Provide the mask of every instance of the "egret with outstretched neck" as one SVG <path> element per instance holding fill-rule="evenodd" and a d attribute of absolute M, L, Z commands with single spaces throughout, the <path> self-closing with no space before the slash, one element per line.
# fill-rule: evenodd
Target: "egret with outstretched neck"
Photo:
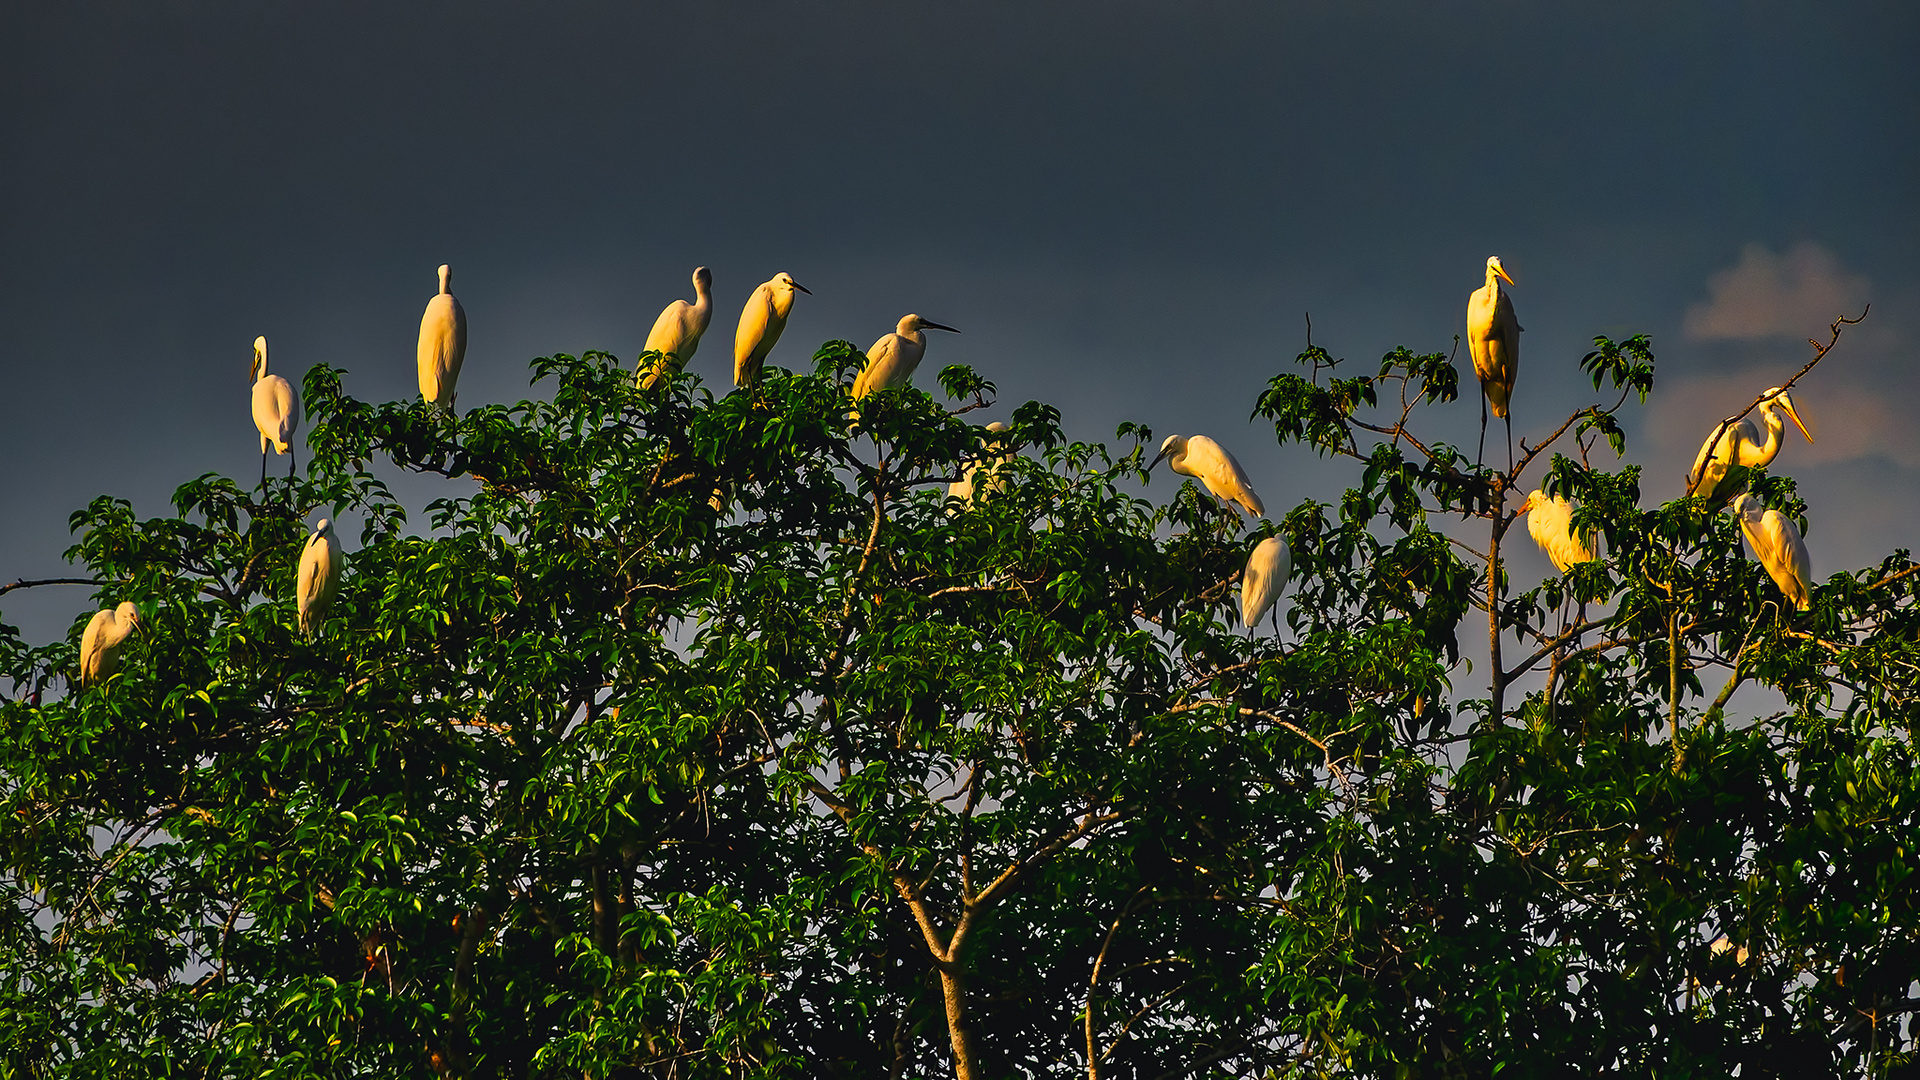
<path fill-rule="evenodd" d="M 1512 465 L 1512 443 L 1509 407 L 1519 364 L 1519 337 L 1523 328 L 1519 325 L 1510 296 L 1500 289 L 1499 282 L 1513 283 L 1497 255 L 1487 258 L 1485 285 L 1470 295 L 1467 319 L 1467 337 L 1475 372 L 1483 390 L 1481 427 L 1480 458 L 1484 459 L 1484 441 L 1487 410 L 1490 406 L 1494 417 L 1506 421 L 1510 472 Z"/>
<path fill-rule="evenodd" d="M 692 303 L 679 299 L 674 300 L 659 315 L 647 338 L 644 352 L 660 354 L 658 358 L 640 377 L 641 387 L 650 387 L 664 377 L 682 371 L 695 353 L 701 338 L 710 323 L 712 308 L 712 274 L 706 266 L 693 270 L 692 280 L 697 299 Z"/>
<path fill-rule="evenodd" d="M 1785 597 L 1800 611 L 1810 610 L 1811 576 L 1810 556 L 1800 532 L 1791 520 L 1778 510 L 1768 509 L 1750 494 L 1742 493 L 1733 500 L 1732 509 L 1739 521 L 1742 532 L 1756 557 Z"/>
<path fill-rule="evenodd" d="M 450 413 L 454 411 L 458 380 L 463 362 L 467 338 L 467 324 L 463 308 L 451 292 L 451 265 L 444 264 L 438 267 L 439 292 L 428 302 L 421 321 L 417 349 L 418 382 L 422 397 L 428 406 Z"/>
<path fill-rule="evenodd" d="M 1148 466 L 1148 472 L 1164 458 L 1174 472 L 1199 479 L 1209 492 L 1226 504 L 1237 504 L 1257 518 L 1264 517 L 1264 505 L 1252 488 L 1244 470 L 1235 458 L 1217 442 L 1206 436 L 1169 435 L 1163 442 L 1158 454 Z"/>
<path fill-rule="evenodd" d="M 882 336 L 867 352 L 867 363 L 856 378 L 851 394 L 857 401 L 876 390 L 901 387 L 908 384 L 913 373 L 924 356 L 926 341 L 923 331 L 931 329 L 959 333 L 955 328 L 927 320 L 916 314 L 907 314 L 899 320 L 895 332 Z"/>
<path fill-rule="evenodd" d="M 329 520 L 323 519 L 318 522 L 303 549 L 297 568 L 297 591 L 298 619 L 301 633 L 310 638 L 318 636 L 323 628 L 337 592 L 342 563 L 340 544 Z"/>
<path fill-rule="evenodd" d="M 1284 539 L 1276 535 L 1262 540 L 1252 551 L 1243 571 L 1241 586 L 1241 614 L 1243 623 L 1251 633 L 1262 617 L 1275 606 L 1287 582 L 1291 568 L 1290 551 Z"/>
<path fill-rule="evenodd" d="M 812 294 L 784 271 L 754 289 L 743 310 L 736 333 L 734 379 L 737 388 L 758 385 L 767 357 L 783 332 L 795 299 L 795 291 Z"/>
<path fill-rule="evenodd" d="M 82 689 L 97 685 L 118 671 L 120 667 L 120 650 L 129 637 L 141 626 L 138 611 L 132 602 L 122 602 L 114 609 L 99 610 L 90 620 L 82 635 L 79 662 L 79 682 Z"/>
<path fill-rule="evenodd" d="M 276 454 L 290 454 L 289 479 L 295 474 L 295 460 L 291 453 L 291 440 L 299 424 L 298 405 L 294 390 L 284 377 L 268 373 L 268 355 L 267 338 L 258 335 L 253 345 L 251 413 L 259 433 L 262 459 L 262 486 L 266 481 L 267 454 L 270 447 Z"/>
<path fill-rule="evenodd" d="M 1810 444 L 1813 438 L 1785 389 L 1775 386 L 1768 390 L 1753 411 L 1735 423 L 1718 425 L 1705 441 L 1687 478 L 1686 493 L 1690 496 L 1703 495 L 1719 501 L 1731 496 L 1724 483 L 1731 467 L 1765 468 L 1775 459 L 1781 447 L 1785 423 L 1781 414 L 1790 419 Z M 1754 413 L 1759 414 L 1760 422 L 1756 425 Z"/>

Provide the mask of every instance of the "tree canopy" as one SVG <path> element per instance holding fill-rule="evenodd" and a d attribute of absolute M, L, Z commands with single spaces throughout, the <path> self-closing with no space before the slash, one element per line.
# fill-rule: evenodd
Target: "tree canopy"
<path fill-rule="evenodd" d="M 1649 344 L 1599 339 L 1583 364 L 1600 398 L 1501 472 L 1420 434 L 1420 419 L 1459 392 L 1451 358 L 1399 349 L 1362 371 L 1311 346 L 1250 405 L 1286 446 L 1352 461 L 1355 480 L 1337 505 L 1308 501 L 1251 526 L 1190 482 L 1159 504 L 1140 497 L 1152 432 L 1124 423 L 1111 446 L 1068 441 L 1054 407 L 1020 405 L 1004 433 L 979 425 L 997 391 L 963 367 L 940 372 L 941 397 L 907 386 L 848 402 L 859 350 L 833 341 L 802 371 L 716 397 L 689 374 L 637 388 L 631 367 L 604 353 L 534 360 L 547 399 L 447 412 L 348 397 L 340 369 L 307 372 L 308 470 L 252 489 L 210 474 L 180 486 L 171 516 L 146 520 L 108 496 L 74 514 L 75 548 L 104 606 L 132 600 L 142 615 L 118 673 L 83 690 L 72 682 L 81 627 L 45 646 L 0 632 L 9 693 L 0 713 L 0 1076 L 994 1077 L 1489 1076 L 1577 1072 L 1683 1076 L 1898 1075 L 1916 1068 L 1915 693 L 1920 621 L 1909 553 L 1818 583 L 1803 614 L 1742 551 L 1738 523 L 1705 496 L 1644 506 L 1618 415 L 1654 386 Z M 1603 540 L 1602 557 L 1522 590 L 1502 560 L 1531 469 Z M 365 524 L 321 633 L 299 633 L 294 568 L 312 518 L 346 513 Z M 1253 544 L 1277 534 L 1294 558 L 1279 631 L 1238 626 L 1235 585 Z M 379 475 L 394 468 L 446 478 L 419 532 Z M 1751 491 L 1808 527 L 1790 478 L 1751 473 Z M 1785 695 L 1774 715 L 1727 715 L 1747 682 Z M 1487 634 L 1491 672 L 1462 661 L 1460 633 Z M 967 499 L 946 486 L 991 466 Z"/>

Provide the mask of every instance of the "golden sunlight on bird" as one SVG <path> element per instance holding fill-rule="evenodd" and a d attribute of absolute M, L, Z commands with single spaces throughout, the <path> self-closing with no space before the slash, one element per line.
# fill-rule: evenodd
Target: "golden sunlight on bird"
<path fill-rule="evenodd" d="M 1519 363 L 1519 336 L 1523 328 L 1519 325 L 1510 296 L 1500 289 L 1499 282 L 1503 279 L 1512 284 L 1498 256 L 1487 258 L 1485 286 L 1470 294 L 1467 318 L 1467 337 L 1475 372 L 1483 390 L 1481 453 L 1483 459 L 1487 407 L 1491 407 L 1493 415 L 1507 421 L 1509 456 L 1511 460 L 1511 422 L 1509 406 Z"/>
<path fill-rule="evenodd" d="M 1236 459 L 1218 443 L 1205 436 L 1170 435 L 1163 442 L 1158 454 L 1148 467 L 1149 471 L 1164 458 L 1174 472 L 1200 480 L 1207 490 L 1224 503 L 1239 505 L 1255 517 L 1264 517 L 1264 505 L 1252 489 L 1245 472 Z"/>
<path fill-rule="evenodd" d="M 963 478 L 949 484 L 947 497 L 960 500 L 966 507 L 971 508 L 988 495 L 1005 489 L 1006 481 L 1000 469 L 1014 455 L 1005 449 L 1005 439 L 988 440 L 989 452 L 969 466 Z M 1007 423 L 996 421 L 985 426 L 988 432 L 1003 433 L 1009 430 Z"/>
<path fill-rule="evenodd" d="M 1280 598 L 1291 572 L 1290 550 L 1281 536 L 1273 536 L 1263 540 L 1252 550 L 1243 572 L 1241 586 L 1241 616 L 1244 625 L 1251 631 Z"/>
<path fill-rule="evenodd" d="M 783 333 L 795 299 L 795 291 L 812 293 L 784 271 L 754 289 L 743 310 L 736 333 L 734 379 L 737 388 L 758 385 L 767 357 Z"/>
<path fill-rule="evenodd" d="M 298 620 L 302 634 L 311 638 L 319 635 L 327 618 L 337 591 L 343 561 L 339 542 L 328 519 L 321 519 L 305 544 L 298 564 L 297 587 Z"/>
<path fill-rule="evenodd" d="M 125 642 L 141 626 L 136 606 L 130 602 L 121 602 L 116 609 L 97 611 L 82 634 L 79 662 L 80 687 L 84 688 L 97 685 L 120 669 L 120 651 Z"/>
<path fill-rule="evenodd" d="M 1592 531 L 1580 536 L 1574 535 L 1572 527 L 1573 506 L 1562 496 L 1549 497 L 1537 488 L 1528 495 L 1522 509 L 1528 516 L 1528 532 L 1563 575 L 1574 565 L 1595 560 L 1596 538 Z"/>
<path fill-rule="evenodd" d="M 458 380 L 466 349 L 467 325 L 463 309 L 451 292 L 451 266 L 443 264 L 438 269 L 439 291 L 428 303 L 421 321 L 417 349 L 417 360 L 419 387 L 423 400 L 430 406 L 449 412 L 453 412 Z"/>
<path fill-rule="evenodd" d="M 1779 511 L 1765 508 L 1757 498 L 1744 493 L 1735 498 L 1732 508 L 1740 523 L 1741 529 L 1755 556 L 1788 600 L 1801 612 L 1810 609 L 1811 567 L 1808 551 L 1799 530 L 1790 519 Z"/>
<path fill-rule="evenodd" d="M 1781 449 L 1784 427 L 1783 412 L 1811 444 L 1813 438 L 1786 391 L 1778 386 L 1768 390 L 1754 411 L 1734 424 L 1718 424 L 1704 443 L 1688 476 L 1686 493 L 1690 496 L 1703 495 L 1718 500 L 1729 498 L 1735 493 L 1726 489 L 1725 481 L 1730 467 L 1767 468 Z"/>
<path fill-rule="evenodd" d="M 641 387 L 650 387 L 663 377 L 682 371 L 693 356 L 710 322 L 712 310 L 712 274 L 706 266 L 693 270 L 692 278 L 696 299 L 693 304 L 681 299 L 673 300 L 659 315 L 646 340 L 644 352 L 660 354 L 659 358 L 639 376 Z"/>
<path fill-rule="evenodd" d="M 932 322 L 916 314 L 907 314 L 900 319 L 895 332 L 882 336 L 867 353 L 868 362 L 857 377 L 851 395 L 857 400 L 876 390 L 901 387 L 908 384 L 914 371 L 923 358 L 926 345 L 924 330 L 931 329 L 959 333 L 955 328 Z"/>
<path fill-rule="evenodd" d="M 278 454 L 290 454 L 291 440 L 298 427 L 299 417 L 297 400 L 293 388 L 283 376 L 268 374 L 268 345 L 265 336 L 257 336 L 253 346 L 251 413 L 259 433 L 262 459 L 262 485 L 266 478 L 266 461 L 269 448 Z M 290 456 L 289 477 L 293 475 L 295 462 Z"/>

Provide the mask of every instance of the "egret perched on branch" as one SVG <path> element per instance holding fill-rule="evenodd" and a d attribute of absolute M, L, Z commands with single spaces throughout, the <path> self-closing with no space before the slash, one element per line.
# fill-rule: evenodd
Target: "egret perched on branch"
<path fill-rule="evenodd" d="M 990 453 L 970 465 L 962 479 L 950 483 L 947 494 L 949 498 L 960 499 L 969 509 L 977 504 L 978 500 L 1005 488 L 1005 478 L 1000 475 L 1001 466 L 1014 455 L 1006 450 L 1004 439 L 989 440 L 989 446 L 996 449 L 998 453 Z M 985 426 L 988 432 L 1003 433 L 1009 430 L 1007 423 L 996 421 Z"/>
<path fill-rule="evenodd" d="M 466 349 L 467 327 L 463 309 L 450 290 L 451 273 L 449 264 L 438 267 L 439 292 L 428 302 L 421 321 L 417 349 L 418 382 L 423 399 L 429 406 L 449 412 L 453 412 L 458 380 Z"/>
<path fill-rule="evenodd" d="M 662 357 L 639 378 L 641 387 L 650 387 L 663 377 L 682 371 L 696 352 L 700 339 L 710 323 L 712 308 L 711 286 L 712 276 L 708 268 L 701 266 L 693 270 L 692 279 L 697 301 L 690 303 L 676 298 L 659 315 L 646 340 L 644 351 L 660 353 Z"/>
<path fill-rule="evenodd" d="M 1542 490 L 1536 489 L 1528 495 L 1522 509 L 1528 516 L 1528 529 L 1531 536 L 1546 553 L 1559 571 L 1564 575 L 1573 565 L 1595 560 L 1596 536 L 1591 532 L 1576 536 L 1572 529 L 1573 506 L 1563 496 L 1548 497 Z"/>
<path fill-rule="evenodd" d="M 746 387 L 758 384 L 767 357 L 783 332 L 795 299 L 795 291 L 812 293 L 784 271 L 754 289 L 746 304 L 736 330 L 734 379 L 736 387 Z"/>
<path fill-rule="evenodd" d="M 1235 458 L 1215 441 L 1205 436 L 1170 435 L 1164 440 L 1157 456 L 1148 466 L 1149 471 L 1165 458 L 1174 472 L 1199 479 L 1209 492 L 1225 503 L 1237 503 L 1255 517 L 1264 517 L 1263 503 L 1252 489 L 1245 472 Z"/>
<path fill-rule="evenodd" d="M 287 379 L 267 373 L 267 338 L 258 336 L 253 344 L 251 413 L 259 433 L 262 458 L 262 486 L 266 479 L 267 454 L 270 446 L 276 454 L 290 454 L 292 438 L 298 427 L 299 418 L 296 394 Z M 289 478 L 294 473 L 294 459 L 290 457 Z"/>
<path fill-rule="evenodd" d="M 1499 281 L 1503 279 L 1512 284 L 1498 256 L 1489 256 L 1486 265 L 1485 287 L 1470 294 L 1467 318 L 1467 337 L 1475 371 L 1483 391 L 1480 456 L 1484 457 L 1486 410 L 1490 404 L 1494 416 L 1507 421 L 1509 464 L 1511 469 L 1511 424 L 1509 404 L 1519 365 L 1519 336 L 1523 328 L 1518 323 L 1510 296 L 1500 290 Z"/>
<path fill-rule="evenodd" d="M 120 669 L 119 651 L 126 641 L 141 626 L 138 611 L 132 602 L 121 602 L 116 609 L 97 611 L 82 634 L 79 663 L 79 681 L 82 689 L 99 684 Z"/>
<path fill-rule="evenodd" d="M 1241 585 L 1241 612 L 1243 624 L 1251 631 L 1268 611 L 1274 607 L 1286 584 L 1291 570 L 1290 551 L 1284 539 L 1276 535 L 1263 540 L 1253 548 L 1244 570 Z"/>
<path fill-rule="evenodd" d="M 1788 600 L 1801 612 L 1810 609 L 1811 570 L 1809 554 L 1799 530 L 1787 516 L 1776 510 L 1766 509 L 1760 501 L 1749 494 L 1742 493 L 1733 501 L 1732 509 L 1739 519 L 1742 531 L 1756 557 Z"/>
<path fill-rule="evenodd" d="M 1797 412 L 1788 393 L 1780 387 L 1769 388 L 1753 412 L 1734 424 L 1719 423 L 1704 443 L 1687 478 L 1687 494 L 1723 498 L 1732 493 L 1722 490 L 1730 466 L 1736 465 L 1748 468 L 1764 468 L 1772 462 L 1781 448 L 1784 423 L 1781 414 L 1791 419 L 1810 444 L 1813 438 Z M 1760 423 L 1756 424 L 1754 412 L 1759 414 Z M 1760 429 L 1765 428 L 1764 439 Z"/>
<path fill-rule="evenodd" d="M 341 548 L 330 521 L 322 518 L 305 544 L 298 564 L 297 581 L 298 618 L 301 632 L 308 637 L 318 636 L 324 625 L 336 594 L 342 565 Z"/>
<path fill-rule="evenodd" d="M 900 319 L 895 332 L 882 336 L 867 352 L 868 362 L 856 378 L 852 391 L 854 399 L 863 398 L 875 390 L 905 386 L 924 355 L 926 340 L 922 331 L 929 329 L 960 333 L 956 328 L 932 322 L 916 314 L 907 314 Z"/>

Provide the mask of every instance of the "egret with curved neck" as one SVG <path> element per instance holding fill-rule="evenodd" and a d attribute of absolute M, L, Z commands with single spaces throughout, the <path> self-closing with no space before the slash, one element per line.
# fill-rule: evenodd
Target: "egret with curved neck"
<path fill-rule="evenodd" d="M 644 353 L 659 353 L 659 357 L 639 378 L 641 387 L 650 387 L 665 376 L 682 371 L 693 356 L 710 321 L 712 308 L 712 274 L 703 266 L 695 269 L 691 277 L 697 299 L 691 304 L 682 299 L 673 300 L 659 315 L 646 340 Z"/>
<path fill-rule="evenodd" d="M 1768 390 L 1754 411 L 1736 423 L 1717 425 L 1703 445 L 1688 476 L 1686 493 L 1690 496 L 1705 495 L 1715 499 L 1729 498 L 1734 492 L 1726 490 L 1725 479 L 1732 465 L 1748 468 L 1766 468 L 1780 451 L 1786 417 L 1790 419 L 1810 444 L 1813 438 L 1785 389 L 1774 386 Z"/>
<path fill-rule="evenodd" d="M 1487 408 L 1507 423 L 1509 471 L 1512 467 L 1512 443 L 1509 407 L 1519 363 L 1519 336 L 1523 328 L 1519 325 L 1510 296 L 1499 288 L 1501 279 L 1512 285 L 1498 255 L 1487 258 L 1485 285 L 1470 295 L 1467 319 L 1467 337 L 1475 372 L 1483 389 L 1480 454 L 1483 460 Z"/>
<path fill-rule="evenodd" d="M 297 398 L 289 382 L 283 377 L 268 373 L 267 338 L 258 335 L 253 345 L 251 413 L 259 433 L 262 458 L 262 487 L 266 481 L 267 455 L 270 447 L 276 454 L 289 454 L 289 479 L 294 475 L 295 459 L 292 453 L 291 440 L 299 424 Z"/>

